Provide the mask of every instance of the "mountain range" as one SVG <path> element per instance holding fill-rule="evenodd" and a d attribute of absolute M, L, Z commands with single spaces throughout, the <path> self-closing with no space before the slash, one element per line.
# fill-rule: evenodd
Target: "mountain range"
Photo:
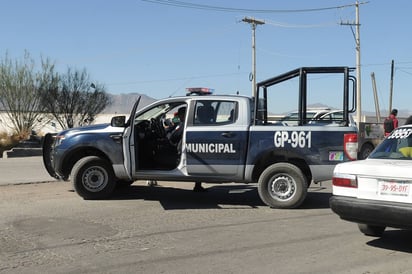
<path fill-rule="evenodd" d="M 129 114 L 134 104 L 140 96 L 141 97 L 140 102 L 138 108 L 139 109 L 143 107 L 156 101 L 158 100 L 153 98 L 152 98 L 144 94 L 134 93 L 129 93 L 127 94 L 109 94 L 110 98 L 111 98 L 112 104 L 105 108 L 102 114 Z"/>

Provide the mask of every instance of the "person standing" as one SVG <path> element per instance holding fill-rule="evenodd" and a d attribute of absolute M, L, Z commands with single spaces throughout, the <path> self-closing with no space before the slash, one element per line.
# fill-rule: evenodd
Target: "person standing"
<path fill-rule="evenodd" d="M 167 138 L 169 139 L 170 143 L 176 146 L 180 151 L 181 147 L 181 142 L 183 134 L 184 128 L 184 124 L 186 112 L 186 107 L 180 107 L 178 110 L 176 117 L 178 118 L 179 122 L 180 123 L 176 123 L 175 127 L 168 133 Z"/>
<path fill-rule="evenodd" d="M 391 132 L 398 127 L 398 122 L 399 124 L 397 117 L 398 111 L 397 109 L 393 109 L 388 117 L 385 119 L 384 124 L 384 131 L 385 137 L 389 135 L 390 135 Z"/>

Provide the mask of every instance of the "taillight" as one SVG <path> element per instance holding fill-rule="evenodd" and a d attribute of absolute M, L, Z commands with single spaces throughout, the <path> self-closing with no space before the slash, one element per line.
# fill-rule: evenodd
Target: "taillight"
<path fill-rule="evenodd" d="M 358 145 L 358 137 L 357 133 L 352 133 L 348 134 L 344 134 L 344 151 L 346 156 L 351 160 L 355 160 L 357 159 Z"/>
<path fill-rule="evenodd" d="M 334 174 L 332 179 L 332 183 L 334 186 L 345 187 L 358 188 L 357 179 L 355 175 L 344 174 L 346 175 L 340 174 Z"/>

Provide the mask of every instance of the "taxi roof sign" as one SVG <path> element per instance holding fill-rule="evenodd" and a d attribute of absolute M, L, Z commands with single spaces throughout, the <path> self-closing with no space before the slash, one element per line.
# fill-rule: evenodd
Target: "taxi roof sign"
<path fill-rule="evenodd" d="M 192 95 L 211 95 L 213 93 L 214 89 L 208 88 L 197 87 L 194 87 L 190 88 L 186 88 L 186 94 L 187 96 Z"/>

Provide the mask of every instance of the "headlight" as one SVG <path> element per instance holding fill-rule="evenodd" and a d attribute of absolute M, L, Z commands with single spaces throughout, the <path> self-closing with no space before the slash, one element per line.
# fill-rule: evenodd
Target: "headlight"
<path fill-rule="evenodd" d="M 55 136 L 55 146 L 57 146 L 61 145 L 61 144 L 65 138 L 65 135 L 59 135 Z"/>

